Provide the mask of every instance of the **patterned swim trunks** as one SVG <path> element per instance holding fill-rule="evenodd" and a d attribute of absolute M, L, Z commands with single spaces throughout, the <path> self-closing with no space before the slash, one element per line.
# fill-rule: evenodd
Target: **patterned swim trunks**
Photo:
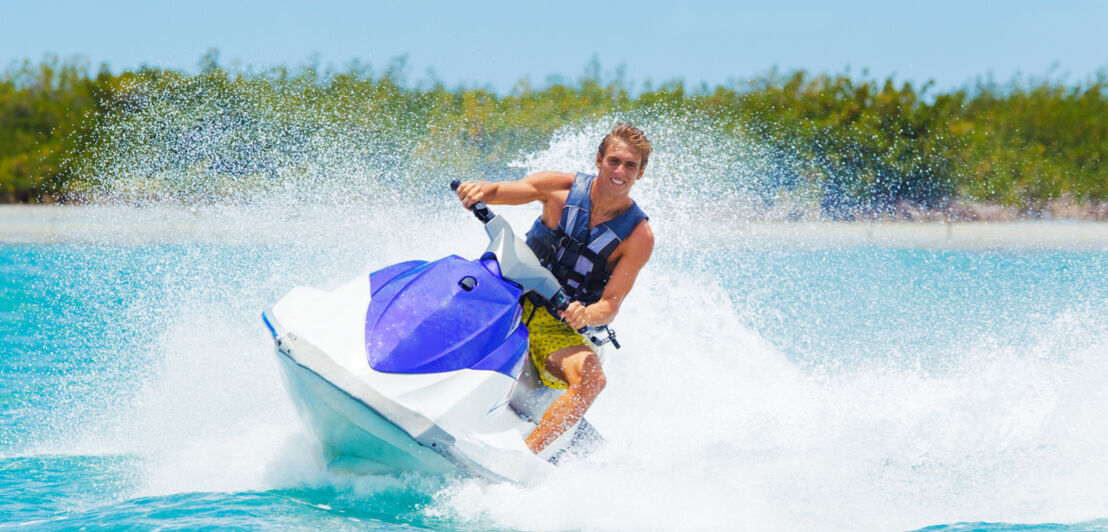
<path fill-rule="evenodd" d="M 545 365 L 547 357 L 551 354 L 567 347 L 578 346 L 591 346 L 588 341 L 569 326 L 551 314 L 543 307 L 536 307 L 525 297 L 522 301 L 522 319 L 528 330 L 529 336 L 529 350 L 531 359 L 538 370 L 538 375 L 545 385 L 552 388 L 563 389 L 568 388 L 568 383 L 556 377 L 546 370 Z"/>

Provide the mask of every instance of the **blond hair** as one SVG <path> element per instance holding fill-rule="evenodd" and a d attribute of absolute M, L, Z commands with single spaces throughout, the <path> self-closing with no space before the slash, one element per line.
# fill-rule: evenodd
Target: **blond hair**
<path fill-rule="evenodd" d="M 640 152 L 642 156 L 640 169 L 645 169 L 652 150 L 651 144 L 642 131 L 634 126 L 629 122 L 622 122 L 615 125 L 609 133 L 604 138 L 600 144 L 598 152 L 598 159 L 603 157 L 610 143 L 611 139 L 616 138 L 623 140 Z"/>

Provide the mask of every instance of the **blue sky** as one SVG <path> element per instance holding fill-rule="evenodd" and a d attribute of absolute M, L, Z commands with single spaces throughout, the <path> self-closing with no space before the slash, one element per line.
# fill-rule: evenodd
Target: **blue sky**
<path fill-rule="evenodd" d="M 504 92 L 523 77 L 540 86 L 553 74 L 576 80 L 594 54 L 606 73 L 623 64 L 631 82 L 680 80 L 711 85 L 752 78 L 771 69 L 860 74 L 866 68 L 873 77 L 919 82 L 933 78 L 940 89 L 956 88 L 988 74 L 1003 82 L 1018 74 L 1079 82 L 1108 67 L 1108 0 L 1058 2 L 998 1 L 761 1 L 603 2 L 570 0 L 557 2 L 374 2 L 328 1 L 304 2 L 242 0 L 171 2 L 124 0 L 0 0 L 0 67 L 24 59 L 38 60 L 48 53 L 86 56 L 94 65 L 106 61 L 115 71 L 144 64 L 192 71 L 206 50 L 218 47 L 222 64 L 263 66 L 303 64 L 315 53 L 323 63 L 341 67 L 355 57 L 379 70 L 392 58 L 406 54 L 409 76 L 418 81 L 431 69 L 447 84 L 487 85 Z"/>

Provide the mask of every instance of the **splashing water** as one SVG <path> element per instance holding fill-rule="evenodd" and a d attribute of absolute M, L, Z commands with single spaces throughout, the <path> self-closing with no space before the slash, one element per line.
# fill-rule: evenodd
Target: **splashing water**
<path fill-rule="evenodd" d="M 1106 252 L 1045 249 L 935 250 L 867 245 L 812 245 L 734 228 L 752 223 L 740 214 L 761 201 L 779 158 L 756 145 L 722 144 L 709 118 L 656 115 L 612 116 L 558 130 L 542 149 L 508 154 L 501 178 L 543 169 L 589 171 L 601 135 L 616 120 L 631 118 L 651 136 L 658 151 L 633 194 L 650 214 L 658 246 L 616 324 L 625 348 L 607 356 L 608 387 L 588 416 L 610 442 L 591 458 L 565 465 L 541 485 L 527 487 L 415 476 L 354 478 L 328 473 L 312 460 L 305 435 L 281 383 L 259 311 L 297 284 L 329 287 L 403 259 L 475 254 L 484 248 L 483 233 L 447 192 L 449 177 L 480 177 L 475 150 L 404 118 L 350 105 L 328 112 L 362 117 L 332 125 L 311 102 L 288 98 L 273 110 L 259 96 L 198 87 L 187 93 L 140 86 L 102 130 L 80 194 L 112 207 L 70 209 L 77 226 L 44 245 L 3 246 L 5 274 L 27 290 L 5 292 L 3 309 L 14 352 L 2 369 L 31 392 L 6 384 L 0 458 L 20 491 L 33 481 L 12 471 L 53 471 L 54 504 L 10 495 L 5 521 L 53 520 L 74 526 L 108 523 L 164 524 L 180 517 L 218 526 L 412 526 L 445 529 L 613 530 L 890 529 L 969 521 L 1085 523 L 1108 517 L 1108 430 L 1099 422 L 1108 399 L 1102 384 L 1108 376 L 1108 290 L 1103 283 Z M 517 228 L 525 228 L 538 210 L 525 206 L 499 208 Z M 263 516 L 258 521 L 220 517 L 220 513 Z M 835 233 L 841 226 L 810 225 L 809 230 Z"/>

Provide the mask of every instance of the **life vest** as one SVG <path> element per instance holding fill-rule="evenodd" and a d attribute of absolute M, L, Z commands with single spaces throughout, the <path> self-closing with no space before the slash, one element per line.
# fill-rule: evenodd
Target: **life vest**
<path fill-rule="evenodd" d="M 540 215 L 526 236 L 526 242 L 542 263 L 559 281 L 569 298 L 586 305 L 598 302 L 610 277 L 607 267 L 609 257 L 623 240 L 627 238 L 638 224 L 648 218 L 636 203 L 618 216 L 593 228 L 589 228 L 591 211 L 590 192 L 595 176 L 578 173 L 570 190 L 558 224 L 553 230 L 545 226 Z"/>

